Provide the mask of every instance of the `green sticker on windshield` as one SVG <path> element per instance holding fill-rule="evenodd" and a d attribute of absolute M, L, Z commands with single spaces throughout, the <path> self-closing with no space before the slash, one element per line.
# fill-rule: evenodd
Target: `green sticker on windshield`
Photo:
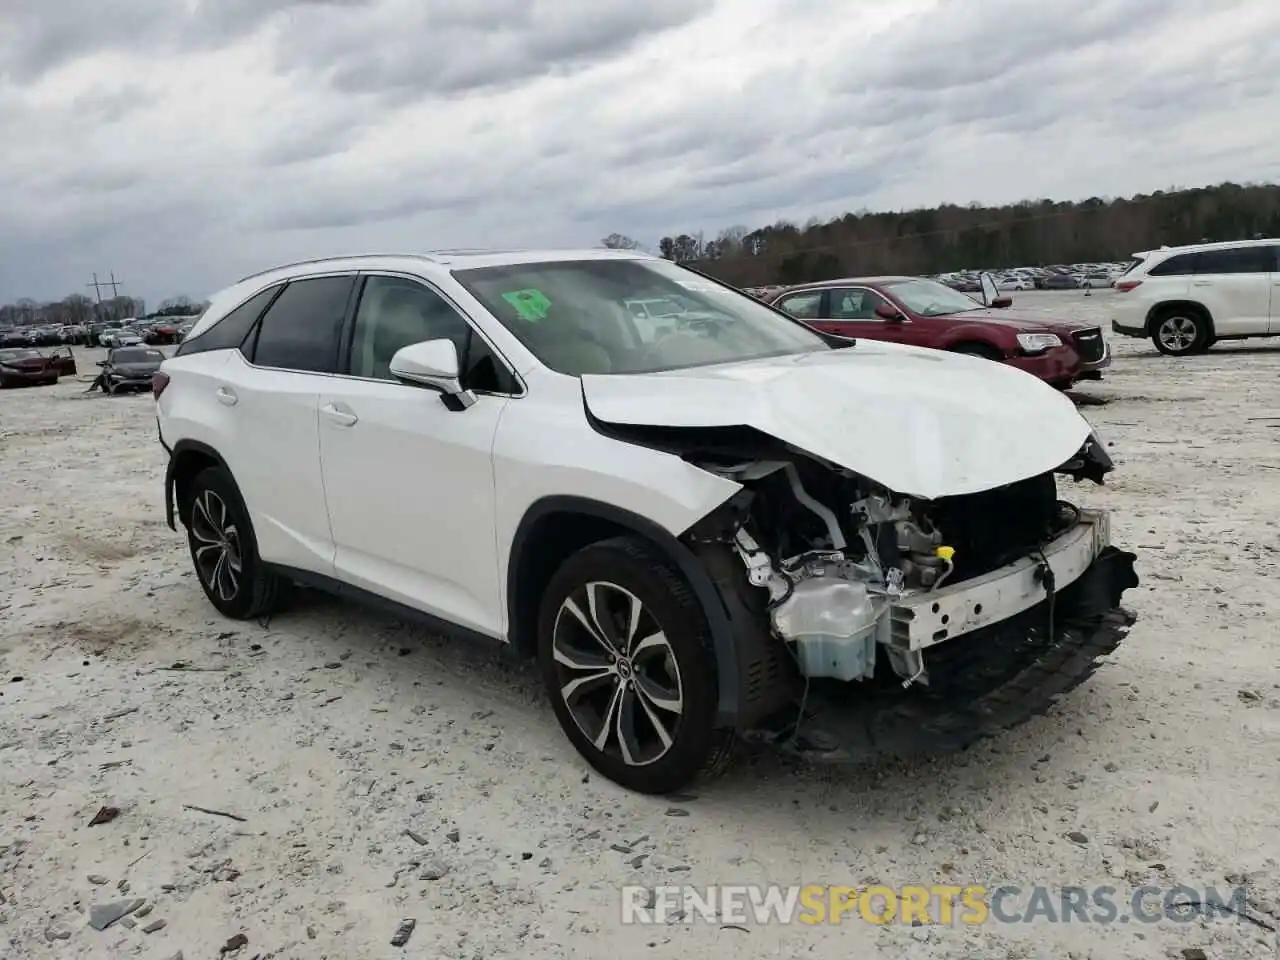
<path fill-rule="evenodd" d="M 551 302 L 542 291 L 534 288 L 527 288 L 520 290 L 509 292 L 502 295 L 503 299 L 514 307 L 521 319 L 531 322 L 539 322 L 547 317 L 551 306 Z"/>

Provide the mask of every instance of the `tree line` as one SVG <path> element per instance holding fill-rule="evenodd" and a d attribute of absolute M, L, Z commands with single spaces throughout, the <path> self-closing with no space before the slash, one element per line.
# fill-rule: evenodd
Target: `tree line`
<path fill-rule="evenodd" d="M 66 296 L 62 300 L 39 302 L 29 298 L 21 298 L 12 303 L 0 304 L 0 327 L 85 325 L 97 322 L 117 322 L 129 318 L 152 319 L 174 316 L 188 316 L 200 313 L 207 304 L 185 296 L 174 297 L 162 301 L 157 310 L 147 313 L 144 299 L 121 295 L 97 301 L 85 295 L 77 293 Z"/>
<path fill-rule="evenodd" d="M 1123 261 L 1136 251 L 1195 242 L 1280 236 L 1280 185 L 1226 183 L 1200 188 L 1171 190 L 1114 199 L 1095 197 L 1076 202 L 1037 200 L 995 207 L 975 203 L 893 212 L 858 211 L 825 221 L 814 218 L 802 226 L 785 221 L 762 227 L 731 226 L 708 241 L 701 233 L 661 237 L 657 252 L 666 259 L 685 263 L 726 282 L 742 286 L 797 283 L 859 275 L 903 274 L 914 275 L 1005 267 Z M 622 234 L 612 234 L 602 242 L 607 247 L 636 248 L 642 245 Z"/>

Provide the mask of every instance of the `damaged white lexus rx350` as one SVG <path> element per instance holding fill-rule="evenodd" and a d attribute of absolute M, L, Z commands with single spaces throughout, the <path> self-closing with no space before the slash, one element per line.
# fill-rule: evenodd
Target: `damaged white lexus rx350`
<path fill-rule="evenodd" d="M 1028 374 L 968 356 L 823 335 L 742 293 L 668 261 L 626 251 L 474 252 L 344 258 L 296 264 L 257 274 L 221 292 L 155 380 L 160 436 L 169 454 L 165 493 L 170 525 L 184 524 L 198 577 L 212 605 L 231 618 L 267 616 L 294 582 L 336 590 L 475 636 L 502 640 L 538 660 L 555 713 L 569 739 L 592 766 L 627 788 L 668 792 L 721 766 L 740 737 L 763 737 L 826 754 L 842 748 L 842 725 L 891 755 L 957 749 L 1043 711 L 1114 649 L 1132 622 L 1120 595 L 1137 583 L 1132 555 L 1110 546 L 1107 514 L 1058 499 L 1064 478 L 1100 482 L 1112 463 L 1069 400 Z"/>

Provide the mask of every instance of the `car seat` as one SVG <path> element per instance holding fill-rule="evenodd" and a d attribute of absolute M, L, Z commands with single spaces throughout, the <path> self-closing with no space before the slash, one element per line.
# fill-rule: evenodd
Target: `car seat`
<path fill-rule="evenodd" d="M 615 364 L 606 324 L 593 325 L 585 313 L 570 305 L 558 303 L 549 310 L 547 316 L 538 322 L 527 324 L 526 335 L 532 348 L 553 370 L 570 375 L 605 374 L 614 372 Z"/>
<path fill-rule="evenodd" d="M 432 338 L 421 296 L 412 291 L 392 289 L 383 295 L 373 314 L 373 325 L 372 336 L 366 339 L 368 350 L 368 362 L 363 368 L 370 371 L 371 376 L 384 379 L 391 377 L 390 362 L 395 353 L 404 346 Z"/>

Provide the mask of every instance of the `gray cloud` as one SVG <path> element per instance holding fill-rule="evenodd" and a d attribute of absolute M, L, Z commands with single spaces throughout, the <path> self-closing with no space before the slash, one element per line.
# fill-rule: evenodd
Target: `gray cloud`
<path fill-rule="evenodd" d="M 277 40 L 277 56 L 282 69 L 323 76 L 337 91 L 353 94 L 372 94 L 402 102 L 432 94 L 447 95 L 508 86 L 531 77 L 565 75 L 587 64 L 626 50 L 641 39 L 691 21 L 711 7 L 709 0 L 649 0 L 645 3 L 605 3 L 600 0 L 473 0 L 464 6 L 450 0 L 406 0 L 373 8 L 355 17 L 333 9 L 299 17 Z"/>
<path fill-rule="evenodd" d="M 115 0 L 58 0 L 47 5 L 27 0 L 1 0 L 0 5 L 0 62 L 6 65 L 10 78 L 17 83 L 31 83 L 79 58 L 106 51 L 134 54 L 159 51 L 213 49 L 252 33 L 280 14 L 326 8 L 351 9 L 366 5 L 373 0 Z"/>
<path fill-rule="evenodd" d="M 1133 193 L 1223 179 L 1255 180 L 1280 174 L 1271 137 L 1280 85 L 1280 8 L 1271 0 L 1215 4 L 1193 0 L 1106 0 L 1072 11 L 1011 0 L 693 0 L 631 4 L 602 0 L 116 0 L 62 0 L 45 10 L 18 0 L 0 0 L 0 124 L 11 147 L 0 156 L 0 301 L 77 291 L 92 271 L 115 270 L 136 294 L 202 294 L 268 263 L 358 249 L 590 244 L 616 229 L 653 245 L 662 234 L 834 216 L 853 209 Z"/>

